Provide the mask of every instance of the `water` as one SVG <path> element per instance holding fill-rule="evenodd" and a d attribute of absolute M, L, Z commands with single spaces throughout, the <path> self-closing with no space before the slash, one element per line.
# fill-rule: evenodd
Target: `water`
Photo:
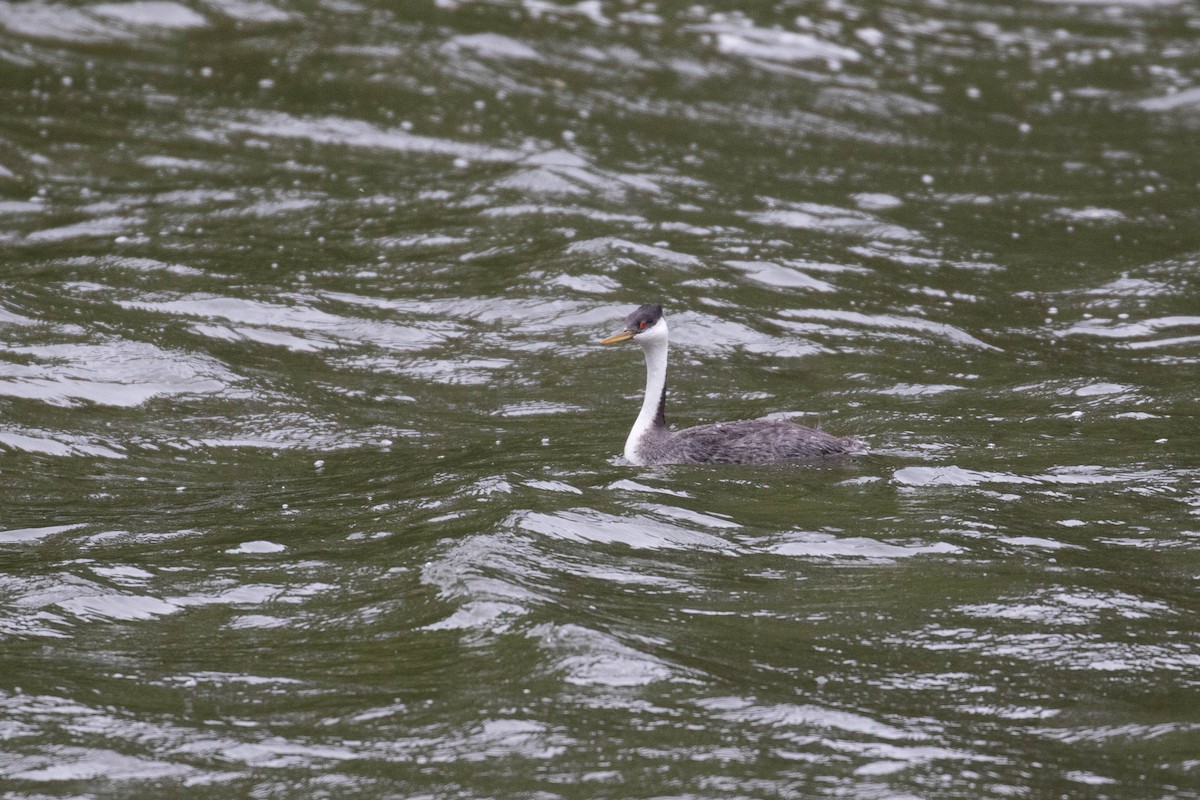
<path fill-rule="evenodd" d="M 38 1 L 0 4 L 0 791 L 2 797 L 1200 797 L 1200 450 L 1198 446 L 1200 10 L 1187 2 L 787 4 L 736 11 L 736 4 L 477 2 L 407 4 L 142 1 L 70 6 Z M 665 303 L 673 334 L 670 419 L 678 425 L 781 414 L 868 439 L 874 454 L 849 464 L 763 468 L 632 468 L 618 459 L 644 378 L 637 348 L 595 345 L 644 301 Z"/>

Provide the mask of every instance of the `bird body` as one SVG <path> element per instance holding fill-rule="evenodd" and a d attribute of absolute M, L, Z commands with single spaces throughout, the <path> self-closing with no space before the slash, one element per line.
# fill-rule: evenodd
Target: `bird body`
<path fill-rule="evenodd" d="M 606 344 L 633 340 L 642 346 L 647 364 L 647 383 L 641 409 L 626 441 L 624 455 L 629 462 L 638 465 L 680 463 L 760 464 L 787 461 L 807 461 L 833 456 L 858 454 L 866 450 L 861 441 L 852 437 L 839 437 L 785 420 L 750 420 L 702 425 L 673 432 L 666 427 L 665 414 L 668 339 L 667 324 L 660 305 L 642 305 L 625 319 L 625 329 L 601 341 Z"/>

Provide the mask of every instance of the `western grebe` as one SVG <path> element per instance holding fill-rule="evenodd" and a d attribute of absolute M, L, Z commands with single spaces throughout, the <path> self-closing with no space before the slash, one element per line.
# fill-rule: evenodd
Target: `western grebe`
<path fill-rule="evenodd" d="M 865 453 L 865 445 L 854 437 L 838 437 L 785 420 L 753 420 L 703 425 L 672 432 L 666 428 L 665 414 L 668 337 L 667 323 L 661 306 L 648 304 L 641 306 L 626 318 L 624 329 L 602 340 L 601 345 L 633 340 L 643 348 L 647 369 L 646 389 L 640 412 L 625 443 L 624 457 L 635 465 L 681 463 L 759 464 L 785 461 L 813 460 L 833 456 Z"/>

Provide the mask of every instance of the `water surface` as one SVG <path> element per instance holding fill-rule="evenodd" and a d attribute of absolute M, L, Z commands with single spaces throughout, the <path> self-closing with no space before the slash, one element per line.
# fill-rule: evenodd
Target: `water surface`
<path fill-rule="evenodd" d="M 482 2 L 400 4 L 142 0 L 84 5 L 34 1 L 0 3 L 0 783 L 7 797 L 1173 797 L 1200 797 L 1200 443 L 1198 417 L 1200 214 L 1200 13 L 1192 2 L 746 4 Z M 673 331 L 668 419 L 678 425 L 775 415 L 866 438 L 873 455 L 850 463 L 759 468 L 629 467 L 618 458 L 644 381 L 638 349 L 596 346 L 635 305 L 664 303 Z"/>

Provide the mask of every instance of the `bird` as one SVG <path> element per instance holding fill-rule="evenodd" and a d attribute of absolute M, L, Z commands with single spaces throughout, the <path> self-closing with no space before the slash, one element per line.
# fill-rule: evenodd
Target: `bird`
<path fill-rule="evenodd" d="M 840 437 L 786 420 L 747 420 L 702 425 L 675 431 L 668 430 L 665 418 L 668 328 L 662 305 L 644 304 L 628 315 L 623 329 L 600 341 L 601 345 L 632 341 L 643 347 L 647 369 L 646 387 L 641 409 L 626 440 L 623 455 L 632 465 L 679 464 L 763 464 L 792 461 L 812 461 L 829 457 L 856 455 L 866 452 L 865 443 L 854 437 Z"/>

